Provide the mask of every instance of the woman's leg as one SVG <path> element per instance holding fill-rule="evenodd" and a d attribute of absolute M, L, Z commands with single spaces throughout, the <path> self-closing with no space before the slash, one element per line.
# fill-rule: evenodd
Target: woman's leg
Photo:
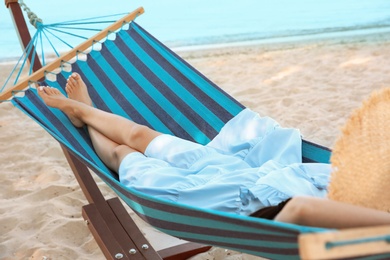
<path fill-rule="evenodd" d="M 88 126 L 88 131 L 93 145 L 96 152 L 102 161 L 111 169 L 118 172 L 120 164 L 124 157 L 128 154 L 137 151 L 126 145 L 120 145 L 111 140 L 90 126 Z M 67 93 L 69 98 L 83 103 L 87 105 L 92 106 L 93 105 L 86 86 L 82 80 L 79 74 L 73 73 L 68 79 L 65 89 Z"/>
<path fill-rule="evenodd" d="M 138 152 L 127 145 L 119 145 L 89 126 L 88 125 L 88 130 L 95 150 L 101 160 L 112 170 L 118 173 L 120 164 L 125 156 L 133 152 Z"/>
<path fill-rule="evenodd" d="M 323 199 L 311 197 L 293 197 L 285 206 L 279 214 L 274 218 L 277 221 L 292 223 L 302 225 L 329 228 L 348 228 L 381 225 L 390 225 L 390 213 L 373 209 L 357 206 L 350 204 L 335 201 L 327 199 Z"/>
<path fill-rule="evenodd" d="M 83 102 L 76 99 L 69 99 L 64 96 L 56 89 L 48 87 L 39 87 L 38 93 L 47 105 L 62 110 L 71 120 L 75 126 L 80 127 L 86 124 L 119 145 L 126 145 L 134 149 L 143 153 L 150 142 L 161 133 L 153 130 L 145 126 L 136 123 L 127 119 L 98 109 L 90 106 Z"/>

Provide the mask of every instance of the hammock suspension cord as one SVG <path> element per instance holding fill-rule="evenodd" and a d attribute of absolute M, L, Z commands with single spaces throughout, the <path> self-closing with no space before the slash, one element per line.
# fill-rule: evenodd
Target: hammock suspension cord
<path fill-rule="evenodd" d="M 12 85 L 16 85 L 31 53 L 33 54 L 28 70 L 28 75 L 33 74 L 33 66 L 36 52 L 38 54 L 44 67 L 46 63 L 45 53 L 51 53 L 52 56 L 60 57 L 60 53 L 74 48 L 74 46 L 87 39 L 104 28 L 104 24 L 112 24 L 119 18 L 128 13 L 121 13 L 74 20 L 49 24 L 43 24 L 43 20 L 36 15 L 24 2 L 23 0 L 20 0 L 20 5 L 26 13 L 31 24 L 35 27 L 36 31 L 26 49 L 20 57 L 10 74 L 2 86 L 0 84 L 0 94 L 10 82 L 13 75 L 18 72 Z M 107 34 L 107 38 L 111 33 Z"/>
<path fill-rule="evenodd" d="M 31 10 L 24 2 L 25 1 L 21 0 L 19 2 L 20 5 L 26 13 L 28 17 L 31 24 L 36 28 L 40 25 L 38 24 L 42 24 L 42 19 L 41 19 L 33 12 Z"/>

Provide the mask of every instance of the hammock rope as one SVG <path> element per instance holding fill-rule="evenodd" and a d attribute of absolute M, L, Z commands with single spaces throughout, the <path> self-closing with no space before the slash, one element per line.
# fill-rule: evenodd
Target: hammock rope
<path fill-rule="evenodd" d="M 31 24 L 36 28 L 38 28 L 40 24 L 42 24 L 43 21 L 33 12 L 31 10 L 24 2 L 25 1 L 21 0 L 19 2 L 20 5 L 26 13 L 28 17 Z"/>
<path fill-rule="evenodd" d="M 41 61 L 43 66 L 46 66 L 47 56 L 52 55 L 50 56 L 60 57 L 61 53 L 70 50 L 96 33 L 99 32 L 106 27 L 106 24 L 112 24 L 119 18 L 123 17 L 126 13 L 120 13 L 73 20 L 69 20 L 64 22 L 59 22 L 48 24 L 44 24 L 42 19 L 40 18 L 21 0 L 19 3 L 28 18 L 30 23 L 36 30 L 33 34 L 31 40 L 26 49 L 19 58 L 16 64 L 13 68 L 10 74 L 2 85 L 0 85 L 0 93 L 4 91 L 10 84 L 16 85 L 20 78 L 24 69 L 30 76 L 33 72 L 33 65 L 37 56 Z M 11 79 L 15 74 L 15 80 L 11 83 Z M 30 56 L 31 58 L 31 62 L 27 62 Z"/>

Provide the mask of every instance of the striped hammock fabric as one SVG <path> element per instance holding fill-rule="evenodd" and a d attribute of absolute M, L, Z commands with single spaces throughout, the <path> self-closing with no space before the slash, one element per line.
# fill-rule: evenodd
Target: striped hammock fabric
<path fill-rule="evenodd" d="M 225 123 L 241 111 L 244 107 L 135 23 L 132 21 L 128 30 L 119 30 L 114 40 L 106 40 L 101 46 L 101 50 L 93 50 L 87 54 L 87 60 L 78 60 L 72 64 L 71 71 L 62 71 L 54 82 L 47 80 L 41 84 L 59 88 L 62 92 L 70 72 L 79 72 L 84 79 L 96 107 L 125 117 L 160 131 L 203 144 L 208 143 L 219 131 Z M 37 95 L 35 89 L 28 89 L 22 98 L 14 98 L 12 103 L 39 123 L 56 139 L 83 161 L 121 197 L 142 219 L 163 232 L 186 240 L 235 250 L 272 259 L 299 259 L 297 238 L 300 233 L 327 231 L 325 229 L 306 227 L 191 207 L 154 198 L 146 194 L 142 194 L 122 185 L 119 181 L 117 175 L 104 165 L 94 151 L 91 142 L 85 129 L 76 129 L 62 112 L 46 107 Z M 304 141 L 303 146 L 303 162 L 329 162 L 330 151 L 323 147 Z"/>

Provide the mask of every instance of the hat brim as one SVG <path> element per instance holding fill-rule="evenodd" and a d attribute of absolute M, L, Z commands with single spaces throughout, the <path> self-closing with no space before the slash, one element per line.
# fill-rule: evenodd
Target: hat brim
<path fill-rule="evenodd" d="M 386 211 L 390 212 L 390 87 L 373 93 L 368 100 L 364 102 L 361 108 L 357 109 L 347 121 L 346 124 L 342 130 L 342 134 L 335 144 L 332 155 L 331 160 L 333 170 L 328 195 L 330 199 Z"/>

